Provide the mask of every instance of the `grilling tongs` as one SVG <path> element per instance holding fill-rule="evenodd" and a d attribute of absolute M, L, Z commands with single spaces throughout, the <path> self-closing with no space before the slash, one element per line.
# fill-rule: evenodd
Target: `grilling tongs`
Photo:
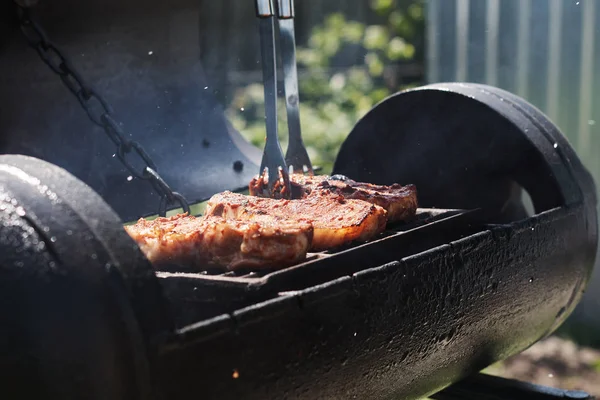
<path fill-rule="evenodd" d="M 266 132 L 266 143 L 260 168 L 261 177 L 267 167 L 268 173 L 268 191 L 272 194 L 280 178 L 283 182 L 282 194 L 288 198 L 290 194 L 289 172 L 300 171 L 313 175 L 313 169 L 307 152 L 302 140 L 299 113 L 299 103 L 295 40 L 294 15 L 294 7 L 293 0 L 277 0 L 277 8 L 273 0 L 255 0 L 256 11 L 259 22 L 265 102 Z M 278 22 L 282 57 L 289 139 L 287 152 L 284 160 L 277 132 L 277 84 L 276 65 L 275 14 Z"/>

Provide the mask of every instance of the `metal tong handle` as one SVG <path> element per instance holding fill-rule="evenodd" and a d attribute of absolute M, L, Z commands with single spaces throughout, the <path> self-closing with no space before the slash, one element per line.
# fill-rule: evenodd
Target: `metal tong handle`
<path fill-rule="evenodd" d="M 284 75 L 284 82 L 286 106 L 287 111 L 289 140 L 285 160 L 290 169 L 298 169 L 302 170 L 306 169 L 309 174 L 313 176 L 313 170 L 311 162 L 302 139 L 299 109 L 299 96 L 297 70 L 294 17 L 294 0 L 277 0 L 278 4 L 277 10 L 280 33 L 282 59 Z"/>
<path fill-rule="evenodd" d="M 289 178 L 287 167 L 279 141 L 277 129 L 277 86 L 274 17 L 275 11 L 273 0 L 256 0 L 256 13 L 259 20 L 259 27 L 262 63 L 262 68 L 264 87 L 265 107 L 266 129 L 266 142 L 260 169 L 261 177 L 264 173 L 266 167 L 268 170 L 268 186 L 271 194 L 281 176 L 284 186 L 282 193 L 287 196 L 291 194 Z"/>

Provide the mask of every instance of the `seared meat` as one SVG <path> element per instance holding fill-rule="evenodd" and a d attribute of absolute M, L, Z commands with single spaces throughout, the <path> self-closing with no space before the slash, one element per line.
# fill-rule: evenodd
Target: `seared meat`
<path fill-rule="evenodd" d="M 404 221 L 408 220 L 416 214 L 417 204 L 417 197 L 415 185 L 402 186 L 398 184 L 387 186 L 358 182 L 341 175 L 327 176 L 328 175 L 308 176 L 301 174 L 290 174 L 292 198 L 297 199 L 310 197 L 315 190 L 326 189 L 347 199 L 353 199 L 362 200 L 383 207 L 387 212 L 387 218 L 389 222 Z M 264 197 L 281 197 L 276 187 L 275 193 L 269 193 L 267 187 L 267 178 L 256 176 L 249 184 L 250 195 Z"/>
<path fill-rule="evenodd" d="M 273 199 L 248 196 L 227 191 L 213 196 L 208 202 L 205 215 L 218 216 L 245 221 L 253 221 L 263 216 L 270 216 L 279 218 L 296 220 L 310 223 L 314 229 L 311 250 L 318 251 L 334 247 L 354 241 L 366 241 L 372 238 L 385 229 L 386 221 L 386 212 L 383 208 L 360 200 L 348 199 L 324 189 L 312 191 L 310 196 L 296 200 Z"/>
<path fill-rule="evenodd" d="M 281 196 L 280 188 L 273 193 L 267 193 L 266 180 L 257 177 L 250 182 L 250 196 L 234 193 L 228 191 L 215 195 L 209 200 L 204 217 L 198 218 L 182 214 L 168 218 L 158 218 L 153 221 L 140 219 L 135 225 L 124 227 L 154 265 L 176 264 L 194 269 L 205 268 L 209 265 L 220 265 L 230 269 L 283 267 L 305 260 L 307 251 L 321 251 L 356 241 L 363 242 L 372 239 L 384 230 L 388 221 L 408 220 L 415 215 L 417 206 L 416 190 L 413 185 L 402 186 L 397 184 L 385 186 L 357 182 L 341 176 L 306 176 L 294 173 L 290 176 L 293 200 L 271 198 L 267 196 Z"/>
<path fill-rule="evenodd" d="M 198 269 L 214 264 L 224 266 L 231 270 L 242 268 L 254 268 L 282 267 L 301 261 L 305 258 L 313 237 L 313 229 L 310 223 L 288 219 L 283 220 L 272 216 L 258 216 L 251 220 L 240 221 L 230 220 L 217 216 L 197 218 L 183 214 L 167 218 L 158 218 L 152 221 L 141 219 L 134 225 L 126 226 L 125 229 L 138 244 L 146 256 L 153 265 L 176 264 Z"/>

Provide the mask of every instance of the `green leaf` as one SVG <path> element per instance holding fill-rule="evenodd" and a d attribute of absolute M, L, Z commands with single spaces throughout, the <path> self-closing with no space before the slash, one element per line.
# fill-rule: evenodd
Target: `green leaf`
<path fill-rule="evenodd" d="M 372 101 L 373 105 L 374 104 L 378 103 L 390 95 L 389 90 L 385 88 L 378 88 L 373 91 L 369 96 Z"/>
<path fill-rule="evenodd" d="M 326 59 L 323 56 L 323 54 L 313 49 L 299 48 L 297 50 L 297 63 L 302 66 L 307 67 L 323 67 L 327 65 Z"/>
<path fill-rule="evenodd" d="M 333 92 L 338 92 L 342 91 L 345 88 L 346 84 L 346 80 L 347 82 L 345 75 L 342 73 L 335 73 L 331 78 L 329 82 L 329 85 Z"/>
<path fill-rule="evenodd" d="M 324 25 L 330 29 L 335 29 L 339 31 L 343 30 L 345 28 L 346 22 L 345 16 L 341 13 L 333 13 L 328 16 L 326 20 L 326 24 Z"/>
<path fill-rule="evenodd" d="M 365 32 L 365 28 L 364 24 L 352 21 L 348 22 L 343 30 L 343 36 L 346 41 L 353 44 L 359 44 Z"/>
<path fill-rule="evenodd" d="M 365 56 L 365 60 L 369 70 L 370 75 L 378 77 L 382 75 L 385 67 L 380 57 L 375 53 L 371 52 Z"/>
<path fill-rule="evenodd" d="M 388 18 L 388 21 L 391 27 L 394 31 L 399 33 L 402 29 L 402 25 L 403 25 L 407 23 L 406 18 L 403 13 L 399 10 L 393 10 L 395 11 L 391 12 Z"/>
<path fill-rule="evenodd" d="M 385 27 L 377 25 L 371 25 L 366 28 L 365 35 L 363 43 L 366 49 L 372 50 L 376 49 L 383 50 L 387 44 L 389 38 L 388 35 L 387 30 Z"/>
<path fill-rule="evenodd" d="M 393 0 L 371 0 L 371 8 L 376 12 L 380 14 L 385 14 L 385 13 L 390 11 L 395 5 L 395 1 Z"/>
<path fill-rule="evenodd" d="M 413 19 L 417 21 L 421 21 L 424 20 L 424 9 L 423 5 L 419 0 L 419 2 L 409 5 L 408 9 L 408 13 Z"/>
<path fill-rule="evenodd" d="M 400 11 L 395 11 L 390 14 L 389 21 L 391 27 L 393 31 L 402 37 L 406 38 L 410 38 L 414 36 L 415 31 L 414 22 L 408 17 Z"/>
<path fill-rule="evenodd" d="M 397 61 L 401 59 L 411 59 L 414 55 L 414 46 L 406 43 L 401 37 L 395 37 L 389 42 L 386 54 L 389 59 L 393 61 Z"/>
<path fill-rule="evenodd" d="M 355 96 L 364 96 L 372 90 L 374 86 L 373 79 L 366 68 L 354 68 L 349 70 L 347 76 L 348 82 L 345 91 L 349 95 L 355 94 Z"/>

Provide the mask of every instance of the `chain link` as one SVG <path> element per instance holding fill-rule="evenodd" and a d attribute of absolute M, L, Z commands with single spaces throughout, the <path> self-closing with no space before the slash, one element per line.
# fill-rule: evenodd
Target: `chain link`
<path fill-rule="evenodd" d="M 168 185 L 158 174 L 155 170 L 147 166 L 144 170 L 145 179 L 148 179 L 154 187 L 157 192 L 161 194 L 161 198 L 159 206 L 159 214 L 162 215 L 166 213 L 166 209 L 169 204 L 177 203 L 181 204 L 184 212 L 190 214 L 190 209 L 185 199 L 180 193 L 172 191 L 172 190 Z"/>
<path fill-rule="evenodd" d="M 157 172 L 157 167 L 148 154 L 138 142 L 128 140 L 120 124 L 113 116 L 113 110 L 103 97 L 87 84 L 79 73 L 74 68 L 67 57 L 51 42 L 42 28 L 31 18 L 30 10 L 17 4 L 19 14 L 21 30 L 30 46 L 36 50 L 42 60 L 52 71 L 58 75 L 66 87 L 77 99 L 93 123 L 102 128 L 108 137 L 117 147 L 117 155 L 122 163 L 136 178 L 149 181 L 160 197 L 159 210 L 159 216 L 166 216 L 166 209 L 169 204 L 179 204 L 185 212 L 190 213 L 189 204 L 183 195 L 172 190 Z M 144 162 L 145 167 L 140 171 L 136 168 L 127 156 L 132 153 Z"/>

